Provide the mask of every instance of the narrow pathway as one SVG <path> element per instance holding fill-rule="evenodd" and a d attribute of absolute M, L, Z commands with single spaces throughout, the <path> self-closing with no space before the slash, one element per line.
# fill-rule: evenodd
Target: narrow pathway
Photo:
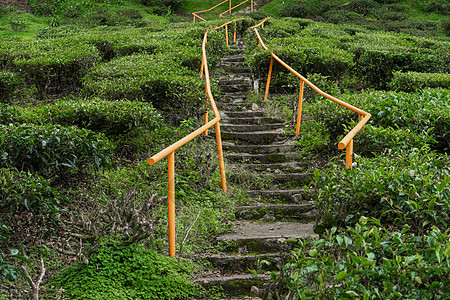
<path fill-rule="evenodd" d="M 240 297 L 251 295 L 256 298 L 238 298 L 242 299 L 260 299 L 255 296 L 264 296 L 264 287 L 271 276 L 260 273 L 257 278 L 247 270 L 255 270 L 259 272 L 267 270 L 276 270 L 282 266 L 286 255 L 295 244 L 284 240 L 315 236 L 312 222 L 316 216 L 313 204 L 309 203 L 309 192 L 302 188 L 311 179 L 313 168 L 311 162 L 299 162 L 299 153 L 293 144 L 292 137 L 285 134 L 286 124 L 281 120 L 269 116 L 256 105 L 245 101 L 252 88 L 251 72 L 245 63 L 243 52 L 246 45 L 239 41 L 232 49 L 233 54 L 223 58 L 221 65 L 226 72 L 217 78 L 225 99 L 222 103 L 218 103 L 222 119 L 222 136 L 227 166 L 236 175 L 228 181 L 232 184 L 240 184 L 249 187 L 248 193 L 251 199 L 250 203 L 235 208 L 236 220 L 233 225 L 233 233 L 224 234 L 217 237 L 217 243 L 221 245 L 222 253 L 204 256 L 218 270 L 214 275 L 197 278 L 197 282 L 206 287 L 220 286 L 229 297 Z M 271 262 L 269 266 L 259 264 L 263 260 Z"/>

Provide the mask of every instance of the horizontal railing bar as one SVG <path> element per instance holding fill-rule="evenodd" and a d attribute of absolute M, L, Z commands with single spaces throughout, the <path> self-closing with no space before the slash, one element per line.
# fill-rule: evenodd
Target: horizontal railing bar
<path fill-rule="evenodd" d="M 205 21 L 207 20 L 201 17 L 195 13 L 192 13 L 194 16 L 204 21 Z"/>
<path fill-rule="evenodd" d="M 354 137 L 368 121 L 370 119 L 371 115 L 371 114 L 368 113 L 368 114 L 364 116 L 352 130 L 339 142 L 338 147 L 338 148 L 342 150 L 346 148 L 349 143 Z"/>
<path fill-rule="evenodd" d="M 249 1 L 250 0 L 246 0 L 237 5 L 227 10 L 219 15 L 219 17 L 221 17 L 225 14 L 232 11 L 234 9 L 240 6 Z"/>
<path fill-rule="evenodd" d="M 200 127 L 183 138 L 164 149 L 150 158 L 148 160 L 148 165 L 152 165 L 159 161 L 168 155 L 184 145 L 195 138 L 220 121 L 220 117 L 216 117 L 210 121 L 206 124 Z"/>
<path fill-rule="evenodd" d="M 201 11 L 194 12 L 193 14 L 195 14 L 209 11 L 223 4 L 224 3 L 230 1 L 228 0 L 224 0 L 224 1 L 209 9 Z"/>

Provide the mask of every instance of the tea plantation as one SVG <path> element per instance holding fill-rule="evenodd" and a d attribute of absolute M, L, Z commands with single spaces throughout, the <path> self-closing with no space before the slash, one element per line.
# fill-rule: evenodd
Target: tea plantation
<path fill-rule="evenodd" d="M 168 257 L 167 198 L 167 159 L 149 167 L 147 159 L 202 125 L 206 109 L 205 79 L 199 76 L 203 35 L 209 28 L 207 48 L 208 66 L 216 79 L 225 72 L 219 61 L 231 53 L 225 42 L 224 30 L 211 29 L 239 17 L 236 27 L 238 38 L 246 44 L 245 63 L 249 66 L 255 89 L 249 93 L 246 101 L 285 121 L 289 134 L 294 135 L 292 117 L 297 110 L 299 80 L 276 63 L 274 67 L 269 101 L 262 101 L 270 58 L 249 28 L 271 15 L 259 32 L 270 50 L 324 91 L 372 114 L 370 121 L 355 138 L 354 169 L 345 170 L 337 143 L 357 122 L 357 115 L 306 88 L 302 114 L 313 121 L 304 121 L 295 144 L 298 151 L 318 158 L 324 164 L 315 170 L 310 182 L 305 186 L 318 213 L 315 228 L 318 239 L 299 239 L 280 270 L 272 271 L 272 299 L 448 299 L 450 295 L 450 71 L 449 7 L 446 1 L 370 1 L 272 1 L 258 11 L 220 19 L 209 13 L 207 22 L 192 23 L 189 13 L 212 6 L 199 1 L 165 0 L 50 1 L 29 0 L 26 5 L 0 6 L 0 264 L 0 299 L 223 299 L 221 290 L 207 290 L 193 283 L 194 274 L 210 271 L 210 265 L 189 260 L 195 254 L 221 251 L 213 244 L 214 236 L 230 230 L 230 221 L 235 218 L 234 207 L 249 202 L 248 184 L 240 182 L 240 171 L 227 170 L 228 192 L 222 192 L 215 139 L 203 135 L 176 151 L 177 258 Z M 212 78 L 212 94 L 218 103 L 225 93 Z M 255 185 L 265 181 L 263 177 L 253 173 Z"/>

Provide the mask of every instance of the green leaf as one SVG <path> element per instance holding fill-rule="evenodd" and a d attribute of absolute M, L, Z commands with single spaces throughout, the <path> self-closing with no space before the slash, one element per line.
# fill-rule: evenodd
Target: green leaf
<path fill-rule="evenodd" d="M 340 271 L 336 277 L 336 284 L 343 280 L 344 279 L 350 276 L 350 274 L 346 273 L 348 272 L 342 271 L 341 272 Z"/>

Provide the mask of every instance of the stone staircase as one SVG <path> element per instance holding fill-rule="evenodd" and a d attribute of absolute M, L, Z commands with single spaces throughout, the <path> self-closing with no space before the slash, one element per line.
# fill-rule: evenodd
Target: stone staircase
<path fill-rule="evenodd" d="M 201 257 L 209 261 L 216 271 L 195 280 L 207 288 L 219 285 L 230 299 L 259 299 L 265 295 L 262 288 L 271 277 L 267 274 L 261 273 L 256 277 L 248 270 L 267 271 L 282 267 L 285 257 L 296 243 L 288 240 L 316 236 L 313 231 L 313 224 L 316 214 L 313 204 L 309 203 L 309 191 L 303 187 L 308 183 L 316 166 L 313 162 L 300 160 L 300 153 L 293 144 L 293 137 L 284 133 L 287 125 L 281 120 L 269 116 L 255 104 L 245 102 L 247 96 L 253 88 L 250 69 L 245 64 L 243 53 L 246 45 L 239 41 L 231 49 L 233 54 L 223 58 L 221 65 L 225 72 L 216 78 L 225 97 L 223 102 L 217 103 L 222 117 L 221 125 L 224 151 L 227 169 L 232 171 L 228 179 L 230 185 L 241 184 L 248 187 L 249 203 L 235 208 L 236 219 L 233 225 L 233 232 L 216 237 L 221 253 L 205 255 Z M 264 260 L 270 262 L 270 265 L 260 264 Z M 251 298 L 232 298 L 247 295 Z"/>

